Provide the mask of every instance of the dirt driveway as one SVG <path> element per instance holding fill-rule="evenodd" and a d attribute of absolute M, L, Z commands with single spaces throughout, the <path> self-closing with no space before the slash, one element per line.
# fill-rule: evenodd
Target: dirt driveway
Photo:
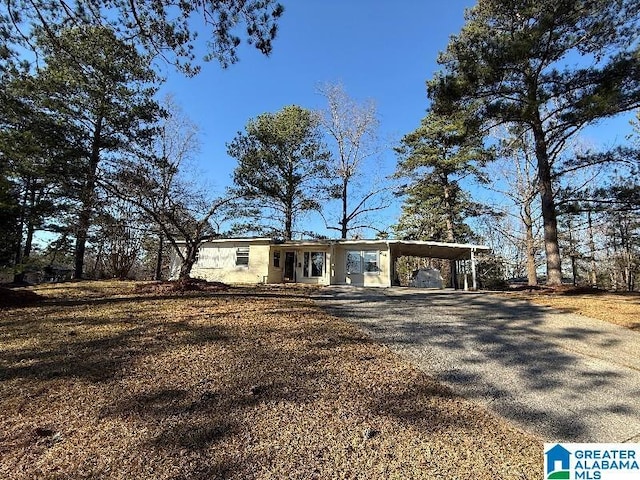
<path fill-rule="evenodd" d="M 481 403 L 491 410 L 550 441 L 597 442 L 640 442 L 640 333 L 600 321 L 483 293 L 393 288 L 389 289 L 362 289 L 331 287 L 320 291 L 316 301 L 333 313 L 354 322 L 375 338 L 449 386 L 456 392 Z"/>

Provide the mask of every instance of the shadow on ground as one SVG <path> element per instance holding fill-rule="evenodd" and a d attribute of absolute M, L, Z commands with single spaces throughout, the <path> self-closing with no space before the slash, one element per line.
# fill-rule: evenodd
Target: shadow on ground
<path fill-rule="evenodd" d="M 164 478 L 257 478 L 260 471 L 297 472 L 290 478 L 329 478 L 331 474 L 318 459 L 345 456 L 344 468 L 355 468 L 352 478 L 360 478 L 371 459 L 401 468 L 411 451 L 396 451 L 405 431 L 409 431 L 407 445 L 422 442 L 431 445 L 439 438 L 449 446 L 449 431 L 457 432 L 454 441 L 487 443 L 487 437 L 496 438 L 495 444 L 473 449 L 473 454 L 461 452 L 460 462 L 475 462 L 474 455 L 487 457 L 476 463 L 490 465 L 488 457 L 507 448 L 491 432 L 502 427 L 486 417 L 478 420 L 478 412 L 441 385 L 398 362 L 373 340 L 352 327 L 322 314 L 302 299 L 307 293 L 294 292 L 281 294 L 244 292 L 167 296 L 156 295 L 46 301 L 36 306 L 10 309 L 0 314 L 0 334 L 6 347 L 0 350 L 1 407 L 8 415 L 1 421 L 0 448 L 3 458 L 0 468 L 21 464 L 46 470 L 27 470 L 24 478 L 55 474 L 71 478 L 91 476 L 117 478 L 124 465 L 140 465 L 125 474 L 148 479 L 140 471 L 163 472 Z M 59 440 L 46 442 L 33 436 L 33 429 L 41 427 Z M 369 428 L 373 449 L 363 445 L 363 430 Z M 45 452 L 47 466 L 37 467 Z M 462 468 L 454 460 L 446 468 Z M 414 336 L 413 326 L 407 326 L 407 335 Z M 66 459 L 72 450 L 74 466 Z"/>
<path fill-rule="evenodd" d="M 622 441 L 640 433 L 639 372 L 613 356 L 624 340 L 623 335 L 612 330 L 619 328 L 603 323 L 601 328 L 585 320 L 584 326 L 559 315 L 552 315 L 549 308 L 481 293 L 392 289 L 386 292 L 367 289 L 328 289 L 316 296 L 320 305 L 333 314 L 351 320 L 375 338 L 385 343 L 425 370 L 467 397 L 481 401 L 492 410 L 549 439 L 569 441 Z"/>

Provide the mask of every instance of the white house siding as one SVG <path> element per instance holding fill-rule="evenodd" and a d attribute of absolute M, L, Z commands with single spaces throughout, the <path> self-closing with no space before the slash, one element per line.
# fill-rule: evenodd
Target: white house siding
<path fill-rule="evenodd" d="M 269 256 L 270 248 L 268 243 L 252 244 L 246 241 L 231 241 L 229 242 L 207 242 L 200 247 L 198 261 L 194 264 L 191 274 L 192 278 L 199 278 L 211 281 L 218 281 L 233 284 L 249 283 L 250 284 L 269 282 Z M 238 254 L 238 249 L 244 249 L 249 248 L 248 265 L 236 265 Z"/>
<path fill-rule="evenodd" d="M 284 252 L 279 246 L 271 246 L 270 248 L 268 262 L 268 274 L 267 283 L 281 283 L 283 280 L 283 274 L 285 257 Z M 277 266 L 274 265 L 274 255 L 277 253 L 279 256 L 279 265 Z"/>
<path fill-rule="evenodd" d="M 333 283 L 341 285 L 367 286 L 374 286 L 387 287 L 391 285 L 391 270 L 389 250 L 386 243 L 358 243 L 354 242 L 347 246 L 336 246 L 334 260 L 334 274 Z M 375 254 L 377 259 L 379 270 L 376 272 L 367 272 L 364 264 L 364 260 Z M 350 252 L 352 255 L 352 259 L 358 258 L 359 265 L 348 269 L 347 266 L 347 259 Z"/>

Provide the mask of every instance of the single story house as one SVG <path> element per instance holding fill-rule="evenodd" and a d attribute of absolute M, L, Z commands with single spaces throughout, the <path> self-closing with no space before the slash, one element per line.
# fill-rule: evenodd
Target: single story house
<path fill-rule="evenodd" d="M 402 256 L 412 256 L 471 261 L 472 288 L 476 288 L 475 269 L 475 253 L 489 250 L 487 246 L 438 242 L 373 239 L 367 240 L 315 240 L 281 241 L 268 238 L 212 239 L 202 243 L 191 273 L 191 277 L 228 283 L 284 283 L 289 282 L 325 285 L 345 285 L 389 287 L 395 283 L 395 260 Z M 174 255 L 171 271 L 174 278 L 179 270 L 179 259 Z"/>

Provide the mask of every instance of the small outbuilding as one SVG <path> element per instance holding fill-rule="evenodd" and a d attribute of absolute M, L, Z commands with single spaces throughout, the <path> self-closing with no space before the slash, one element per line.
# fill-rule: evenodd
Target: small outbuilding
<path fill-rule="evenodd" d="M 413 272 L 409 286 L 421 288 L 437 288 L 441 289 L 444 288 L 443 278 L 440 272 L 440 270 L 432 268 L 419 268 Z"/>

